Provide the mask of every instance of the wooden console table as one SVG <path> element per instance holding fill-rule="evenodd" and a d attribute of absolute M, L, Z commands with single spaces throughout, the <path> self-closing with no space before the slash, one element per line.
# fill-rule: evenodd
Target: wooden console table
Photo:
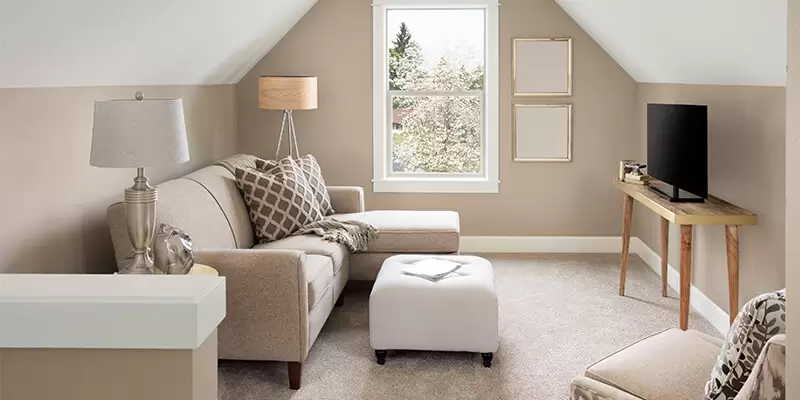
<path fill-rule="evenodd" d="M 645 186 L 624 183 L 615 178 L 614 183 L 624 194 L 622 246 L 619 294 L 623 297 L 625 293 L 626 271 L 629 253 L 632 224 L 633 202 L 637 201 L 660 216 L 660 243 L 662 290 L 662 296 L 667 297 L 668 233 L 670 223 L 680 224 L 680 328 L 685 331 L 688 327 L 688 318 L 690 306 L 691 268 L 692 258 L 692 239 L 693 225 L 725 225 L 729 296 L 729 314 L 731 323 L 738 313 L 739 265 L 739 236 L 738 231 L 740 225 L 756 225 L 757 215 L 711 195 L 704 203 L 674 203 L 653 192 Z"/>

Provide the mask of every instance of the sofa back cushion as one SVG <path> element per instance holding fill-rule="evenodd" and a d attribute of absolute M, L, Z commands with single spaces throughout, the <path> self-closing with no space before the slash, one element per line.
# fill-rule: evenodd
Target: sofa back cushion
<path fill-rule="evenodd" d="M 237 247 L 235 238 L 225 214 L 217 201 L 208 189 L 196 181 L 184 177 L 158 184 L 158 199 L 156 209 L 156 229 L 162 222 L 183 230 L 192 238 L 194 249 L 214 248 L 221 249 L 227 248 L 232 249 Z M 116 203 L 109 207 L 107 214 L 107 218 L 114 248 L 116 261 L 118 266 L 122 265 L 122 260 L 131 254 L 132 247 L 128 235 L 124 203 Z"/>
<path fill-rule="evenodd" d="M 224 214 L 232 232 L 238 249 L 251 249 L 255 243 L 253 228 L 248 215 L 248 209 L 240 192 L 237 187 L 233 173 L 224 167 L 215 165 L 201 169 L 184 177 L 196 182 L 204 187 L 212 195 Z"/>

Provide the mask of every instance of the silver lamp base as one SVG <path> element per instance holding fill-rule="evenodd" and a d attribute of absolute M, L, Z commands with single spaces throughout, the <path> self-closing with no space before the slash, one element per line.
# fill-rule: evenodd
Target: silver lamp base
<path fill-rule="evenodd" d="M 144 174 L 144 168 L 138 167 L 133 186 L 125 190 L 125 197 L 127 228 L 130 240 L 133 246 L 133 255 L 125 259 L 125 264 L 119 272 L 121 274 L 156 274 L 149 246 L 152 241 L 155 232 L 157 188 L 150 186 Z"/>

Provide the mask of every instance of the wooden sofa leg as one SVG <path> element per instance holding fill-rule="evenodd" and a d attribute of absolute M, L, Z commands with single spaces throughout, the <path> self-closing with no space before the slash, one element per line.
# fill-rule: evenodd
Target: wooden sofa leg
<path fill-rule="evenodd" d="M 288 366 L 289 386 L 291 390 L 296 390 L 300 389 L 301 385 L 302 367 L 302 363 L 298 362 L 287 362 Z"/>
<path fill-rule="evenodd" d="M 335 303 L 335 307 L 340 307 L 344 305 L 344 296 L 345 295 L 341 294 L 340 295 L 336 301 Z"/>

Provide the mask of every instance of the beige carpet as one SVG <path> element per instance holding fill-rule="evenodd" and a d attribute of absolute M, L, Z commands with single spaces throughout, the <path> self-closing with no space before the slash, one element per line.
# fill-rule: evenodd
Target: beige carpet
<path fill-rule="evenodd" d="M 660 278 L 635 255 L 630 262 L 626 297 L 618 296 L 618 255 L 538 255 L 487 255 L 494 265 L 499 299 L 501 342 L 492 369 L 482 368 L 478 354 L 431 352 L 400 352 L 390 355 L 385 366 L 376 365 L 368 337 L 367 291 L 345 293 L 345 306 L 335 309 L 304 364 L 302 389 L 295 392 L 288 389 L 285 363 L 220 361 L 220 400 L 279 399 L 547 399 L 567 399 L 570 380 L 592 362 L 640 338 L 678 325 L 679 303 L 673 291 L 668 299 L 660 297 Z M 690 328 L 719 335 L 707 321 L 693 313 L 690 319 Z"/>

